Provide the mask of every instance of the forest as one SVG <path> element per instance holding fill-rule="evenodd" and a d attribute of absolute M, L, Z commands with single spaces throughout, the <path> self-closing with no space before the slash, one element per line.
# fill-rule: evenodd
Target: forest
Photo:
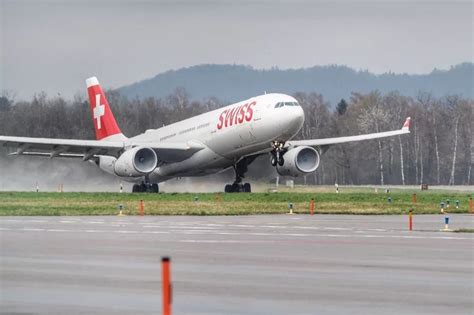
<path fill-rule="evenodd" d="M 415 97 L 404 96 L 397 92 L 386 92 L 373 91 L 369 93 L 353 93 L 349 99 L 342 99 L 332 108 L 322 94 L 298 92 L 293 94 L 305 111 L 305 124 L 295 139 L 325 138 L 400 129 L 407 116 L 412 117 L 411 134 L 392 138 L 331 146 L 326 148 L 319 168 L 313 173 L 297 179 L 296 183 L 312 185 L 328 184 L 357 185 L 369 184 L 386 185 L 473 185 L 472 167 L 474 160 L 473 113 L 474 101 L 457 95 L 447 95 L 443 97 L 436 97 L 429 93 L 420 93 Z M 0 135 L 82 139 L 95 139 L 88 101 L 81 96 L 76 96 L 71 100 L 58 96 L 49 96 L 41 92 L 28 101 L 17 101 L 7 93 L 0 97 Z M 107 90 L 107 97 L 120 127 L 125 135 L 131 136 L 227 105 L 215 97 L 210 97 L 200 101 L 192 100 L 184 88 L 177 88 L 174 92 L 163 98 L 128 99 L 115 90 Z M 253 162 L 261 164 L 260 172 L 249 174 L 251 179 L 269 182 L 276 177 L 267 157 L 262 157 Z"/>

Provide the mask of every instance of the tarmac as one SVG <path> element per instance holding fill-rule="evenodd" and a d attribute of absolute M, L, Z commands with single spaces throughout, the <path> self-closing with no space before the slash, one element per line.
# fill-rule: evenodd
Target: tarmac
<path fill-rule="evenodd" d="M 441 232 L 444 227 L 444 215 L 419 215 L 414 217 L 414 231 L 408 231 L 408 216 L 355 216 L 317 215 L 220 216 L 210 217 L 168 216 L 34 217 L 0 217 L 0 314 L 161 314 L 161 256 L 171 256 L 171 276 L 173 284 L 172 314 L 454 314 L 474 314 L 474 234 Z M 450 228 L 474 228 L 474 214 L 450 215 Z"/>

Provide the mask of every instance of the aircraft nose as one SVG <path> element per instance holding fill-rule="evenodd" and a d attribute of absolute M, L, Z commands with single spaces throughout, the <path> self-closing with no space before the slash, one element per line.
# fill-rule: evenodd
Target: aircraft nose
<path fill-rule="evenodd" d="M 295 124 L 300 126 L 301 127 L 303 125 L 305 116 L 302 107 L 298 106 L 293 108 L 294 112 L 294 122 Z"/>
<path fill-rule="evenodd" d="M 299 106 L 297 107 L 292 107 L 288 108 L 288 120 L 292 129 L 297 129 L 299 130 L 302 126 L 304 122 L 304 118 L 305 118 L 303 109 Z"/>
<path fill-rule="evenodd" d="M 289 137 L 291 137 L 299 131 L 303 125 L 304 121 L 304 112 L 302 108 L 298 106 L 298 107 L 294 106 L 296 107 L 288 107 L 284 117 L 284 124 L 286 132 L 285 131 L 284 136 Z"/>

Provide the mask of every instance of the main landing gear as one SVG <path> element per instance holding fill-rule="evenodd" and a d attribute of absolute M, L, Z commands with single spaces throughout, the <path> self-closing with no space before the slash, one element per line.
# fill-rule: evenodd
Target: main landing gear
<path fill-rule="evenodd" d="M 275 167 L 278 166 L 276 165 L 283 166 L 284 165 L 284 161 L 283 154 L 285 153 L 284 146 L 285 142 L 276 141 L 272 141 L 272 145 L 271 158 L 271 165 Z"/>
<path fill-rule="evenodd" d="M 256 158 L 256 156 L 254 157 L 246 157 L 244 158 L 234 165 L 235 175 L 235 180 L 233 184 L 227 184 L 225 187 L 225 192 L 227 193 L 246 192 L 250 193 L 251 191 L 251 184 L 247 183 L 242 184 L 242 178 L 244 178 L 244 174 L 246 173 L 248 169 L 248 165 Z"/>
<path fill-rule="evenodd" d="M 157 183 L 150 183 L 148 176 L 145 176 L 145 180 L 140 184 L 134 184 L 132 190 L 133 193 L 145 193 L 143 192 L 152 193 L 158 193 L 159 191 L 159 187 Z"/>

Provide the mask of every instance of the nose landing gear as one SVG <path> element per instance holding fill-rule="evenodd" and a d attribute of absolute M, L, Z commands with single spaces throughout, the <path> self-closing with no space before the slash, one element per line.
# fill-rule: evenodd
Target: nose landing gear
<path fill-rule="evenodd" d="M 271 165 L 275 167 L 278 166 L 276 165 L 283 166 L 284 164 L 284 160 L 283 155 L 285 152 L 284 146 L 285 142 L 276 141 L 272 141 L 272 148 L 273 148 L 271 152 Z"/>

